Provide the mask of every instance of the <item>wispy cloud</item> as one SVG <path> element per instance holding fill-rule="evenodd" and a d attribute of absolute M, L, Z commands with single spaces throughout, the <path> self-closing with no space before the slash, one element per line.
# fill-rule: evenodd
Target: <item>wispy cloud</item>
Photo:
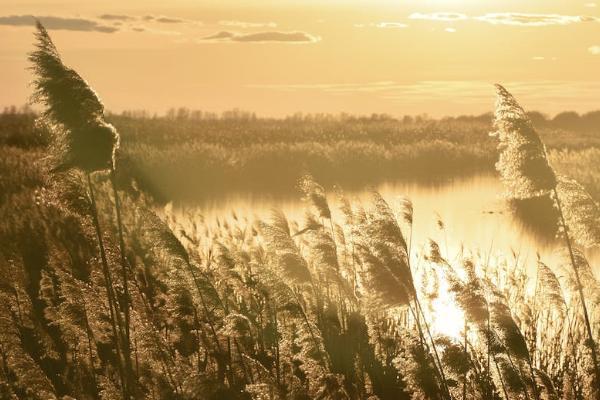
<path fill-rule="evenodd" d="M 409 15 L 409 19 L 420 20 L 447 21 L 446 22 L 450 21 L 454 21 L 467 20 L 469 17 L 465 14 L 459 13 L 437 12 L 435 13 L 413 13 Z"/>
<path fill-rule="evenodd" d="M 139 16 L 120 14 L 103 14 L 95 17 L 46 16 L 18 15 L 0 16 L 0 25 L 9 26 L 29 26 L 34 25 L 36 18 L 40 20 L 47 29 L 110 33 L 131 31 L 165 35 L 181 35 L 185 31 L 191 33 L 194 28 L 202 25 L 203 22 L 173 17 L 148 15 L 144 16 Z M 161 29 L 167 25 L 178 26 L 179 31 Z"/>
<path fill-rule="evenodd" d="M 437 81 L 402 82 L 392 81 L 381 81 L 361 83 L 329 83 L 307 84 L 263 84 L 247 85 L 246 87 L 258 90 L 269 90 L 287 92 L 314 91 L 334 95 L 345 95 L 370 96 L 391 101 L 400 105 L 428 104 L 432 102 L 439 104 L 450 102 L 479 108 L 488 106 L 491 110 L 494 96 L 493 82 L 479 81 L 454 81 L 441 80 Z M 590 109 L 597 107 L 597 99 L 600 94 L 600 82 L 574 81 L 516 81 L 514 82 L 502 82 L 530 109 L 542 109 L 549 112 L 558 112 L 571 104 Z"/>
<path fill-rule="evenodd" d="M 404 22 L 396 21 L 385 21 L 387 22 L 369 23 L 356 23 L 352 25 L 356 28 L 369 28 L 392 29 L 402 29 L 407 28 L 410 26 Z"/>
<path fill-rule="evenodd" d="M 261 43 L 271 42 L 292 43 L 313 43 L 319 41 L 320 37 L 303 32 L 296 31 L 292 32 L 286 32 L 270 31 L 266 32 L 244 33 L 222 31 L 200 39 L 200 41 L 209 42 L 238 42 Z"/>
<path fill-rule="evenodd" d="M 188 21 L 183 19 L 178 18 L 174 18 L 162 16 L 158 17 L 155 17 L 154 20 L 155 22 L 164 23 L 175 24 L 184 23 Z"/>
<path fill-rule="evenodd" d="M 380 28 L 386 29 L 387 28 L 407 28 L 409 25 L 399 22 L 381 22 L 374 25 L 375 27 Z"/>
<path fill-rule="evenodd" d="M 230 39 L 234 37 L 235 35 L 234 33 L 226 31 L 221 31 L 206 37 L 201 40 L 212 41 L 226 39 Z"/>
<path fill-rule="evenodd" d="M 183 33 L 178 31 L 172 30 L 156 29 L 156 28 L 140 25 L 135 25 L 130 28 L 132 31 L 137 32 L 142 32 L 160 35 L 173 36 L 179 36 L 183 35 Z"/>
<path fill-rule="evenodd" d="M 328 83 L 306 84 L 255 84 L 247 85 L 248 88 L 261 89 L 266 89 L 280 91 L 290 91 L 313 90 L 328 92 L 361 92 L 384 91 L 394 87 L 399 84 L 393 81 L 377 81 L 379 82 L 357 83 Z"/>
<path fill-rule="evenodd" d="M 135 18 L 131 16 L 127 15 L 107 14 L 103 14 L 98 17 L 98 18 L 103 20 L 114 21 L 127 21 L 134 20 Z"/>
<path fill-rule="evenodd" d="M 116 27 L 102 24 L 92 19 L 49 16 L 43 16 L 35 17 L 31 15 L 12 15 L 10 16 L 0 16 L 0 25 L 11 26 L 30 26 L 35 24 L 36 18 L 40 20 L 47 29 L 78 31 L 92 31 L 106 33 L 112 33 L 120 30 Z"/>
<path fill-rule="evenodd" d="M 274 28 L 278 25 L 274 22 L 251 22 L 232 20 L 223 20 L 219 21 L 219 25 L 225 26 L 234 27 L 245 29 L 250 28 Z"/>
<path fill-rule="evenodd" d="M 436 13 L 414 13 L 409 15 L 408 19 L 419 20 L 449 22 L 464 21 L 471 20 L 483 22 L 495 25 L 505 25 L 520 26 L 537 27 L 555 25 L 566 25 L 585 22 L 598 21 L 596 17 L 573 15 L 551 14 L 523 13 L 511 12 L 488 13 L 483 15 L 475 16 L 471 16 L 461 13 L 434 12 Z"/>
<path fill-rule="evenodd" d="M 505 25 L 528 26 L 534 27 L 554 25 L 567 25 L 577 23 L 595 21 L 595 17 L 583 16 L 577 16 L 554 14 L 541 14 L 515 13 L 508 12 L 504 13 L 490 13 L 476 17 L 473 19 L 497 25 L 500 24 Z"/>
<path fill-rule="evenodd" d="M 143 21 L 150 23 L 165 24 L 182 24 L 199 25 L 203 25 L 202 21 L 193 20 L 182 18 L 169 16 L 159 15 L 146 15 L 144 16 L 140 16 L 135 18 L 135 19 Z"/>

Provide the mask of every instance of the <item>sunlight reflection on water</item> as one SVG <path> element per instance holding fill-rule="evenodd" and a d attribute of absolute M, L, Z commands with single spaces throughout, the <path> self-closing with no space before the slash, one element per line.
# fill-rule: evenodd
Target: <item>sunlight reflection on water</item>
<path fill-rule="evenodd" d="M 552 236 L 542 237 L 535 234 L 511 212 L 503 196 L 503 186 L 495 175 L 480 175 L 433 184 L 394 182 L 380 184 L 375 187 L 395 211 L 400 211 L 400 201 L 404 196 L 412 200 L 414 209 L 412 240 L 412 265 L 416 265 L 429 239 L 435 240 L 439 245 L 443 256 L 452 263 L 457 261 L 463 251 L 489 260 L 489 265 L 514 265 L 515 259 L 529 271 L 534 271 L 538 253 L 547 266 L 556 266 L 562 259 L 557 253 L 563 243 Z M 259 218 L 268 219 L 271 212 L 275 208 L 283 211 L 290 220 L 303 227 L 306 203 L 302 201 L 300 194 L 285 197 L 255 193 L 237 193 L 223 198 L 210 200 L 186 209 L 186 214 L 179 208 L 179 221 L 195 214 L 196 222 L 214 231 L 218 230 L 217 221 L 235 225 L 233 213 L 240 219 L 251 221 Z M 462 314 L 445 293 L 441 295 L 436 307 L 433 330 L 456 337 L 462 329 Z M 358 202 L 368 206 L 371 192 L 365 189 L 360 191 L 345 192 L 345 196 L 354 204 Z M 334 220 L 341 224 L 343 218 L 336 195 L 332 192 L 328 197 Z M 598 252 L 588 253 L 588 259 L 594 269 L 600 259 Z M 439 217 L 446 227 L 441 231 L 436 222 Z M 410 230 L 403 224 L 405 237 L 410 237 Z"/>
<path fill-rule="evenodd" d="M 513 216 L 503 197 L 503 186 L 495 175 L 479 175 L 432 184 L 401 182 L 392 182 L 381 184 L 375 187 L 388 202 L 394 210 L 399 210 L 401 197 L 405 196 L 413 202 L 414 216 L 413 248 L 418 249 L 431 238 L 437 241 L 448 259 L 452 259 L 458 254 L 462 246 L 474 253 L 488 254 L 491 250 L 491 256 L 509 255 L 513 252 L 520 255 L 519 259 L 535 261 L 537 252 L 548 263 L 556 258 L 555 251 L 562 243 L 551 237 L 541 237 L 535 234 L 517 218 Z M 217 219 L 221 221 L 232 219 L 232 212 L 249 220 L 268 217 L 271 211 L 276 208 L 282 210 L 290 220 L 296 221 L 302 226 L 306 206 L 299 193 L 286 197 L 256 193 L 236 193 L 223 198 L 208 200 L 194 207 L 194 213 L 200 213 L 208 225 L 214 225 Z M 360 191 L 345 192 L 346 197 L 354 203 L 359 202 L 367 206 L 370 194 L 368 189 Z M 329 199 L 334 219 L 341 222 L 342 218 L 337 199 L 335 194 L 329 193 Z M 437 228 L 436 221 L 439 215 L 446 228 L 442 231 Z M 598 260 L 598 254 L 591 254 L 590 262 L 595 265 Z"/>

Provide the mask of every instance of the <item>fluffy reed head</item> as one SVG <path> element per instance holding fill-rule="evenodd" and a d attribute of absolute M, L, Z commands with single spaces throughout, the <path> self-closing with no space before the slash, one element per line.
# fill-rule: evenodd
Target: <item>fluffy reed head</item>
<path fill-rule="evenodd" d="M 414 295 L 415 291 L 412 275 L 410 269 L 406 243 L 403 235 L 392 210 L 379 193 L 373 192 L 372 208 L 364 213 L 364 217 L 355 219 L 358 223 L 356 227 L 357 240 L 356 251 L 362 267 L 361 276 L 367 292 L 371 295 L 381 304 L 390 307 L 394 307 L 406 305 Z"/>
<path fill-rule="evenodd" d="M 35 89 L 31 100 L 46 106 L 43 116 L 54 128 L 55 137 L 61 150 L 61 154 L 55 170 L 67 170 L 73 168 L 79 168 L 86 171 L 104 170 L 114 164 L 114 157 L 119 145 L 119 136 L 113 126 L 104 120 L 104 107 L 96 93 L 77 72 L 63 64 L 59 53 L 43 25 L 37 21 L 36 48 L 29 56 L 35 76 L 33 83 Z"/>
<path fill-rule="evenodd" d="M 317 183 L 311 175 L 305 175 L 300 179 L 299 186 L 304 196 L 304 199 L 312 204 L 321 218 L 331 219 L 331 213 L 326 196 L 326 193 L 323 187 L 318 183 Z"/>
<path fill-rule="evenodd" d="M 497 84 L 496 88 L 497 96 L 494 120 L 495 131 L 491 135 L 497 137 L 499 141 L 500 156 L 496 166 L 501 175 L 501 179 L 508 189 L 508 197 L 515 199 L 526 199 L 548 195 L 556 185 L 556 177 L 548 162 L 545 148 L 540 138 L 535 130 L 529 117 L 513 96 L 503 87 Z"/>
<path fill-rule="evenodd" d="M 563 214 L 570 233 L 570 237 L 580 246 L 587 248 L 600 246 L 600 208 L 598 204 L 585 189 L 576 181 L 559 175 L 558 180 L 557 193 L 562 206 Z"/>

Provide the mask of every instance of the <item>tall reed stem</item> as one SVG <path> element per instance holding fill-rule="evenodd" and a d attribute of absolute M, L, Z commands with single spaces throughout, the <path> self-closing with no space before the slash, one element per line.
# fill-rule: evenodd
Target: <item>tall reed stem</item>
<path fill-rule="evenodd" d="M 404 289 L 409 293 L 411 293 L 414 297 L 415 307 L 415 311 L 413 312 L 420 336 L 421 342 L 421 346 L 424 347 L 424 338 L 423 331 L 419 317 L 420 314 L 423 318 L 423 324 L 430 340 L 435 359 L 434 364 L 440 379 L 442 388 L 444 391 L 444 396 L 451 400 L 452 398 L 446 380 L 445 374 L 443 370 L 443 366 L 435 345 L 435 343 L 425 316 L 418 298 L 417 292 L 414 286 L 414 278 L 412 268 L 412 264 L 410 260 L 411 254 L 409 248 L 405 247 L 410 278 L 412 288 L 410 289 L 404 285 Z M 412 241 L 412 222 L 411 224 L 411 243 Z"/>
<path fill-rule="evenodd" d="M 116 173 L 113 165 L 111 163 L 110 174 L 110 179 L 114 197 L 117 222 L 119 244 L 121 267 L 124 294 L 123 297 L 123 309 L 125 321 L 124 322 L 125 333 L 123 354 L 125 361 L 127 379 L 133 380 L 134 378 L 131 356 L 130 327 L 130 295 L 128 281 L 128 266 L 125 251 L 125 247 L 120 199 L 118 193 L 116 186 Z"/>
<path fill-rule="evenodd" d="M 465 314 L 464 323 L 464 348 L 465 360 L 468 360 L 468 329 L 468 325 L 466 316 Z M 463 387 L 462 400 L 466 400 L 467 394 L 467 376 L 468 370 L 465 370 L 465 372 L 463 378 Z"/>
<path fill-rule="evenodd" d="M 114 298 L 113 283 L 107 258 L 98 216 L 97 208 L 91 176 L 88 171 L 86 175 L 92 209 L 92 218 L 98 242 L 106 287 L 110 313 L 111 323 L 111 327 L 113 335 L 113 342 L 117 356 L 117 365 L 124 399 L 130 399 L 122 363 L 122 356 L 120 347 L 120 316 L 118 308 L 116 306 L 116 299 Z M 118 324 L 119 329 L 116 328 Z"/>
<path fill-rule="evenodd" d="M 555 186 L 553 190 L 559 213 L 561 223 L 563 228 L 565 241 L 568 249 L 571 262 L 576 280 L 577 287 L 581 302 L 584 316 L 584 320 L 590 344 L 591 354 L 594 367 L 596 390 L 596 399 L 600 400 L 600 371 L 597 357 L 596 348 L 588 312 L 583 291 L 583 287 L 581 281 L 572 246 L 564 216 L 561 203 Z"/>
<path fill-rule="evenodd" d="M 415 292 L 415 302 L 417 306 L 418 310 L 423 318 L 423 322 L 425 329 L 427 333 L 432 346 L 433 353 L 439 369 L 439 373 L 442 381 L 442 387 L 444 391 L 447 398 L 452 399 L 447 383 L 442 363 L 437 350 L 434 339 L 419 300 L 416 295 L 416 290 Z"/>

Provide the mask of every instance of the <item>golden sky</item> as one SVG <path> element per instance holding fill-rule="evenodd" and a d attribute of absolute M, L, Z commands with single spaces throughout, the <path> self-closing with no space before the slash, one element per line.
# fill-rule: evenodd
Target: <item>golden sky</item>
<path fill-rule="evenodd" d="M 210 111 L 221 111 L 237 107 L 267 116 L 280 116 L 298 112 L 420 114 L 436 116 L 490 112 L 494 99 L 493 82 L 503 83 L 517 95 L 526 108 L 553 114 L 563 110 L 588 111 L 600 108 L 600 1 L 556 0 L 296 0 L 163 0 L 0 0 L 0 106 L 24 103 L 30 93 L 26 56 L 33 46 L 32 14 L 40 18 L 49 30 L 66 64 L 76 69 L 97 90 L 110 111 L 145 109 L 159 114 L 169 108 L 182 106 Z"/>

